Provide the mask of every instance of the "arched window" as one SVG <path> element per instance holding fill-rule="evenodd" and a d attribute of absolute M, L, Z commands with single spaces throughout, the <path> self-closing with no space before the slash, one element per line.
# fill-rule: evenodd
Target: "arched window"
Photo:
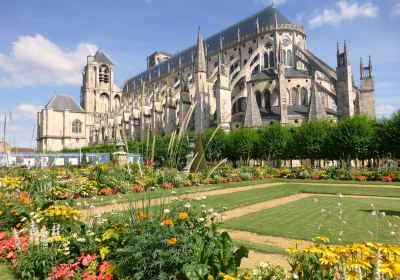
<path fill-rule="evenodd" d="M 257 65 L 253 70 L 251 74 L 251 77 L 254 77 L 259 71 L 259 65 Z"/>
<path fill-rule="evenodd" d="M 306 88 L 302 88 L 300 92 L 300 97 L 301 105 L 306 106 L 307 106 L 308 94 L 307 90 Z"/>
<path fill-rule="evenodd" d="M 109 111 L 108 109 L 109 107 L 109 98 L 107 93 L 102 93 L 100 96 L 100 111 L 101 113 L 105 113 Z"/>
<path fill-rule="evenodd" d="M 279 95 L 276 89 L 275 89 L 272 94 L 271 97 L 271 106 L 279 106 Z"/>
<path fill-rule="evenodd" d="M 77 119 L 73 121 L 72 124 L 72 133 L 81 133 L 82 129 L 82 122 L 79 120 Z"/>
<path fill-rule="evenodd" d="M 287 65 L 287 59 L 286 61 L 287 57 L 287 53 L 284 49 L 282 52 L 283 56 L 283 64 L 286 65 Z"/>
<path fill-rule="evenodd" d="M 265 90 L 263 96 L 264 94 L 264 105 L 267 110 L 270 109 L 271 104 L 270 99 L 270 92 L 269 90 Z"/>
<path fill-rule="evenodd" d="M 99 70 L 99 81 L 101 82 L 108 83 L 109 81 L 109 70 L 107 66 L 106 65 L 102 65 Z"/>
<path fill-rule="evenodd" d="M 269 60 L 271 69 L 273 67 L 275 67 L 275 58 L 274 53 L 272 50 L 269 55 Z"/>
<path fill-rule="evenodd" d="M 287 66 L 293 67 L 292 66 L 292 52 L 293 51 L 289 50 L 287 52 L 287 59 L 286 57 Z"/>
<path fill-rule="evenodd" d="M 114 98 L 115 109 L 121 108 L 120 107 L 120 103 L 121 105 L 120 98 L 117 94 Z"/>
<path fill-rule="evenodd" d="M 259 108 L 263 107 L 262 106 L 262 98 L 261 93 L 260 91 L 256 91 L 255 96 L 256 94 L 256 100 Z"/>
<path fill-rule="evenodd" d="M 294 105 L 298 105 L 298 90 L 295 88 L 294 87 L 291 91 L 290 97 L 291 101 L 291 105 L 296 106 Z"/>
<path fill-rule="evenodd" d="M 269 54 L 270 53 L 266 52 L 264 54 L 264 68 L 269 68 Z"/>

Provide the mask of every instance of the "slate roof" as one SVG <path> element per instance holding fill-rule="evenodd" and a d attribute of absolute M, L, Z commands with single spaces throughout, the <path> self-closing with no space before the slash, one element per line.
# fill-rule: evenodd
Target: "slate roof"
<path fill-rule="evenodd" d="M 72 96 L 61 94 L 56 94 L 56 95 L 52 97 L 52 98 L 45 107 L 46 108 L 62 111 L 65 110 L 70 110 L 71 112 L 78 113 L 85 112 L 83 108 L 74 100 Z"/>
<path fill-rule="evenodd" d="M 223 37 L 223 47 L 224 47 L 238 41 L 238 28 L 240 31 L 240 38 L 243 38 L 247 35 L 257 31 L 256 21 L 258 20 L 260 28 L 272 26 L 276 24 L 291 24 L 291 22 L 279 11 L 272 5 L 257 13 L 227 28 L 222 31 L 211 36 L 204 40 L 204 43 L 207 48 L 207 52 L 210 53 L 220 48 L 220 38 Z M 129 88 L 133 88 L 134 82 L 136 86 L 141 84 L 141 81 L 148 81 L 150 76 L 153 77 L 157 77 L 159 71 L 162 76 L 168 72 L 168 64 L 170 64 L 170 69 L 178 69 L 182 63 L 182 65 L 192 63 L 196 56 L 197 45 L 188 48 L 155 66 L 129 79 L 127 83 Z"/>
<path fill-rule="evenodd" d="M 106 55 L 101 49 L 98 49 L 94 57 L 95 61 L 96 61 L 100 63 L 112 65 L 114 65 L 113 63 Z"/>
<path fill-rule="evenodd" d="M 291 68 L 285 68 L 285 77 L 310 77 L 307 71 L 304 71 Z"/>

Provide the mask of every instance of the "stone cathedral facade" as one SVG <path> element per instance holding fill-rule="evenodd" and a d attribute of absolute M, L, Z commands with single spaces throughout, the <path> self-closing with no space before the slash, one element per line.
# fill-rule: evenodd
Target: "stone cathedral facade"
<path fill-rule="evenodd" d="M 114 63 L 100 50 L 93 56 L 87 56 L 87 64 L 83 70 L 83 80 L 79 105 L 69 96 L 58 94 L 38 113 L 38 150 L 60 150 L 66 147 L 74 148 L 96 143 L 111 142 L 121 137 L 133 138 L 141 140 L 155 133 L 166 135 L 184 128 L 200 132 L 210 127 L 221 127 L 227 131 L 240 127 L 257 127 L 273 123 L 296 124 L 309 120 L 325 118 L 334 121 L 360 112 L 375 118 L 375 100 L 371 58 L 366 64 L 360 63 L 361 86 L 355 86 L 349 59 L 349 50 L 345 42 L 342 47 L 337 46 L 337 67 L 333 69 L 307 49 L 306 33 L 302 27 L 288 21 L 273 5 L 204 40 L 199 29 L 196 45 L 174 54 L 157 51 L 147 58 L 147 70 L 125 81 L 120 88 L 114 84 Z"/>

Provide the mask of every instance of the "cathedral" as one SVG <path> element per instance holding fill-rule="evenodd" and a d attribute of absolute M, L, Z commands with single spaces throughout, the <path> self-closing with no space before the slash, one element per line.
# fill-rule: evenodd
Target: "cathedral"
<path fill-rule="evenodd" d="M 375 104 L 373 70 L 371 58 L 366 63 L 360 62 L 360 87 L 355 86 L 349 59 L 348 45 L 337 46 L 337 67 L 333 69 L 307 49 L 306 33 L 303 27 L 291 22 L 272 5 L 257 13 L 203 40 L 201 30 L 197 36 L 197 44 L 175 54 L 157 51 L 147 57 L 147 70 L 126 80 L 120 88 L 114 84 L 115 65 L 100 48 L 94 56 L 89 55 L 84 70 L 79 104 L 70 96 L 57 93 L 38 114 L 38 150 L 57 151 L 67 148 L 77 148 L 93 144 L 115 141 L 120 138 L 143 140 L 154 134 L 166 135 L 185 129 L 200 132 L 210 127 L 220 127 L 226 131 L 241 127 L 258 127 L 274 123 L 295 125 L 310 120 L 326 118 L 332 121 L 359 113 L 375 118 Z"/>

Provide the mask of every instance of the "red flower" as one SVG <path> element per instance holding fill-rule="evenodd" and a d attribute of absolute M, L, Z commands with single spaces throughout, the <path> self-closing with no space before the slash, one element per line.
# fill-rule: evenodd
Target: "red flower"
<path fill-rule="evenodd" d="M 152 160 L 147 160 L 146 162 L 146 166 L 151 167 L 153 163 Z"/>
<path fill-rule="evenodd" d="M 78 192 L 74 192 L 73 198 L 76 199 L 80 198 L 79 197 L 79 193 Z"/>
<path fill-rule="evenodd" d="M 163 183 L 162 186 L 163 189 L 173 189 L 174 185 L 173 187 L 173 183 Z"/>

